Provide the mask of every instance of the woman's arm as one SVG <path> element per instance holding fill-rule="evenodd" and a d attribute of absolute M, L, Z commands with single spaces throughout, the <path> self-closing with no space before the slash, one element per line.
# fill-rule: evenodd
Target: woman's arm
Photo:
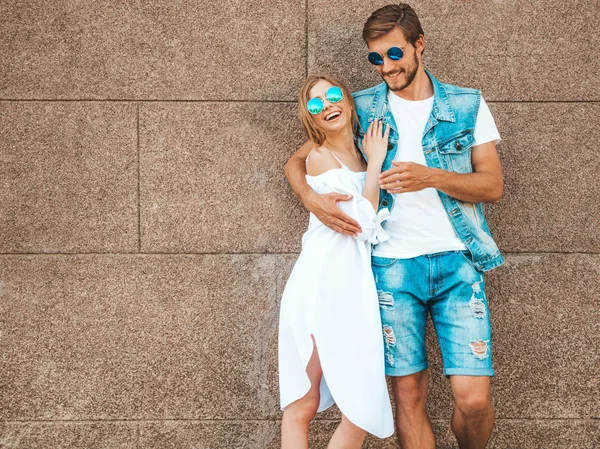
<path fill-rule="evenodd" d="M 362 194 L 373 206 L 376 213 L 378 208 L 380 188 L 379 181 L 382 165 L 386 155 L 390 129 L 389 125 L 383 133 L 384 124 L 381 121 L 377 120 L 371 123 L 367 131 L 363 140 L 363 146 L 368 159 L 368 165 L 366 179 Z"/>
<path fill-rule="evenodd" d="M 307 206 L 306 202 L 310 195 L 315 193 L 310 187 L 306 181 L 305 176 L 307 174 L 306 167 L 306 160 L 308 155 L 315 146 L 313 142 L 307 141 L 289 158 L 284 167 L 285 176 L 293 192 L 302 202 L 306 206 Z"/>

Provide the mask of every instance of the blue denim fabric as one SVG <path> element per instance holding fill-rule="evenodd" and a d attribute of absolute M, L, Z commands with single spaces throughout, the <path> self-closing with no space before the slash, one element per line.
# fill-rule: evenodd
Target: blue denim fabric
<path fill-rule="evenodd" d="M 425 341 L 427 314 L 430 313 L 441 349 L 445 376 L 458 375 L 494 376 L 492 365 L 492 346 L 491 327 L 483 274 L 477 269 L 463 251 L 449 251 L 405 259 L 392 259 L 372 256 L 372 267 L 378 293 L 385 352 L 386 376 L 406 376 L 428 368 Z"/>
<path fill-rule="evenodd" d="M 427 70 L 426 72 L 433 84 L 434 100 L 432 111 L 423 134 L 422 143 L 427 166 L 460 173 L 474 172 L 471 162 L 471 150 L 474 143 L 474 130 L 481 96 L 479 91 L 438 82 Z M 483 204 L 463 202 L 438 191 L 443 205 L 458 236 L 469 251 L 469 256 L 477 269 L 481 271 L 490 270 L 504 263 L 504 259 L 492 237 L 485 218 Z M 390 168 L 398 147 L 398 134 L 395 122 L 387 100 L 388 89 L 385 82 L 371 88 L 353 93 L 361 129 L 356 138 L 356 144 L 367 160 L 362 145 L 365 130 L 373 120 L 380 119 L 391 128 L 387 155 L 382 168 L 382 172 Z M 391 210 L 393 206 L 393 195 L 384 190 L 380 191 L 379 211 L 385 207 Z"/>

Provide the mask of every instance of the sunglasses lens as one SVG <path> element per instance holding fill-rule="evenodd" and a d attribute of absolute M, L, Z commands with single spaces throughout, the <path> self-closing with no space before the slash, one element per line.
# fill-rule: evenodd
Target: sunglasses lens
<path fill-rule="evenodd" d="M 398 47 L 391 47 L 387 52 L 388 57 L 392 60 L 396 61 L 400 60 L 403 56 L 403 50 Z"/>
<path fill-rule="evenodd" d="M 368 59 L 371 64 L 376 65 L 380 65 L 383 63 L 383 59 L 382 55 L 376 52 L 370 52 L 368 56 Z"/>
<path fill-rule="evenodd" d="M 309 112 L 309 113 L 313 115 L 318 114 L 323 110 L 323 105 L 324 107 L 322 100 L 319 98 L 314 98 L 310 100 L 309 100 L 307 104 L 307 108 Z"/>
<path fill-rule="evenodd" d="M 334 87 L 329 88 L 326 93 L 326 97 L 330 102 L 335 103 L 340 102 L 343 96 L 342 90 L 338 87 L 336 86 L 332 86 Z"/>

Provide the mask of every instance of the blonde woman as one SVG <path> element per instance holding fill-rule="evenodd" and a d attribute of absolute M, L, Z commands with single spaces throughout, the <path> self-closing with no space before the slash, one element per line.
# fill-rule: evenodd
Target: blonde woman
<path fill-rule="evenodd" d="M 368 432 L 382 438 L 393 435 L 394 426 L 384 369 L 383 338 L 377 294 L 371 268 L 371 245 L 389 238 L 380 224 L 389 212 L 385 208 L 376 214 L 379 197 L 379 178 L 387 147 L 389 132 L 378 119 L 373 121 L 366 132 L 363 143 L 368 162 L 364 160 L 354 141 L 358 123 L 354 103 L 347 87 L 332 76 L 309 76 L 303 84 L 299 96 L 299 107 L 302 126 L 314 146 L 307 159 L 307 183 L 318 193 L 334 193 L 351 196 L 350 200 L 339 203 L 340 208 L 359 223 L 362 231 L 355 237 L 333 231 L 311 214 L 308 229 L 302 238 L 302 249 L 286 285 L 281 302 L 279 328 L 279 379 L 281 408 L 284 412 L 282 422 L 282 449 L 308 449 L 308 426 L 315 415 L 336 403 L 342 414 L 342 419 L 331 439 L 328 448 L 360 448 Z"/>

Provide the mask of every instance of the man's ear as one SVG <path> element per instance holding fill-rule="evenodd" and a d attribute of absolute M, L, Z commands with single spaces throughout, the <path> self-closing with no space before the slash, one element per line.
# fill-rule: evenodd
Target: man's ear
<path fill-rule="evenodd" d="M 415 45 L 417 52 L 418 53 L 422 54 L 424 52 L 425 46 L 424 35 L 421 34 L 417 40 L 416 39 Z"/>

